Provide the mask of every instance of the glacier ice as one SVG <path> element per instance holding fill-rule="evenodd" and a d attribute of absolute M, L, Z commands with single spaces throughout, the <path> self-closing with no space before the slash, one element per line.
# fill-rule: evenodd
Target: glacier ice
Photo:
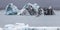
<path fill-rule="evenodd" d="M 8 24 L 4 26 L 4 30 L 14 30 L 13 27 L 14 29 L 14 25 L 12 24 Z"/>
<path fill-rule="evenodd" d="M 28 3 L 27 6 L 28 7 L 24 7 L 29 11 L 30 15 L 37 15 L 38 13 L 38 9 L 40 6 L 36 4 L 38 3 L 30 4 L 32 3 Z"/>
<path fill-rule="evenodd" d="M 27 15 L 37 15 L 38 14 L 38 10 L 40 10 L 40 6 L 36 3 L 32 4 L 31 3 L 27 3 L 21 10 L 18 14 L 18 15 L 22 14 L 25 15 L 29 14 Z M 41 12 L 40 11 L 40 13 L 41 13 Z"/>
<path fill-rule="evenodd" d="M 12 4 L 14 3 L 9 3 L 6 7 L 6 15 L 17 15 L 18 9 L 15 5 Z"/>
<path fill-rule="evenodd" d="M 25 4 L 23 8 L 20 10 L 14 5 L 12 4 L 14 3 L 9 3 L 6 7 L 6 13 L 4 14 L 9 15 L 37 15 L 38 16 L 42 14 L 47 15 L 54 15 L 55 14 L 53 9 L 52 6 L 49 6 L 49 8 L 44 8 L 40 7 L 37 3 L 32 4 L 30 3 Z"/>
<path fill-rule="evenodd" d="M 51 5 L 50 7 L 49 5 L 49 8 L 44 8 L 44 15 L 54 15 L 55 13 L 54 14 L 54 10 Z"/>

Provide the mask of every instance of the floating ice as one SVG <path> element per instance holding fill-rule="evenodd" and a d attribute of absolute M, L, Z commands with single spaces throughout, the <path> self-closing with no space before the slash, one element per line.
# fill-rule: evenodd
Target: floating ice
<path fill-rule="evenodd" d="M 17 30 L 20 29 L 18 30 L 23 30 L 28 29 L 28 25 L 27 27 L 24 23 L 16 23 L 15 25 L 15 29 Z"/>
<path fill-rule="evenodd" d="M 49 8 L 44 8 L 44 15 L 54 15 L 55 14 L 54 10 L 50 5 Z"/>
<path fill-rule="evenodd" d="M 38 3 L 33 4 L 29 3 L 27 3 L 21 10 L 18 14 L 18 15 L 22 14 L 25 15 L 29 14 L 27 15 L 37 15 L 38 14 L 38 10 L 41 10 L 39 9 L 40 7 L 40 6 L 36 4 Z"/>
<path fill-rule="evenodd" d="M 5 28 L 0 28 L 0 30 L 60 30 L 60 27 L 31 27 L 27 24 L 21 23 L 17 23 L 15 24 L 8 24 L 3 27 Z"/>
<path fill-rule="evenodd" d="M 14 30 L 13 27 L 14 29 L 14 25 L 12 24 L 8 24 L 4 26 L 4 30 Z"/>
<path fill-rule="evenodd" d="M 18 8 L 14 5 L 12 4 L 14 3 L 11 3 L 7 5 L 6 10 L 6 15 L 16 15 L 18 11 Z"/>
<path fill-rule="evenodd" d="M 17 23 L 15 24 L 11 24 L 5 25 L 4 30 L 23 30 L 28 29 L 29 25 L 28 27 L 28 23 L 26 26 L 24 23 Z"/>
<path fill-rule="evenodd" d="M 35 3 L 35 4 L 28 3 L 27 6 L 28 7 L 24 7 L 27 9 L 31 16 L 32 15 L 37 15 L 39 6 Z"/>

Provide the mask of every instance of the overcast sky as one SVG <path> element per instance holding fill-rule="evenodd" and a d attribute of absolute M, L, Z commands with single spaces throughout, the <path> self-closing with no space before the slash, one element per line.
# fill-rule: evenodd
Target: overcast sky
<path fill-rule="evenodd" d="M 20 10 L 25 4 L 30 2 L 31 3 L 36 3 L 41 6 L 43 7 L 47 7 L 51 5 L 51 6 L 56 7 L 60 7 L 60 0 L 0 0 L 0 8 L 5 8 L 7 4 L 12 3 L 18 7 Z"/>

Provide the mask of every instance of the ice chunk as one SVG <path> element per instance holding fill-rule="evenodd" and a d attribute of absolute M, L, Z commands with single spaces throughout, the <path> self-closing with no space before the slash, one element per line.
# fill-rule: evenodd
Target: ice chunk
<path fill-rule="evenodd" d="M 8 24 L 4 26 L 4 30 L 28 30 L 29 25 L 28 24 L 26 25 L 23 23 L 15 23 L 17 24 L 12 25 L 14 24 Z"/>
<path fill-rule="evenodd" d="M 15 25 L 15 29 L 18 30 L 25 30 L 26 29 L 27 30 L 28 29 L 28 25 L 26 25 L 23 23 L 16 23 Z"/>
<path fill-rule="evenodd" d="M 49 8 L 44 8 L 44 15 L 54 15 L 55 13 L 54 14 L 54 10 L 50 5 Z"/>
<path fill-rule="evenodd" d="M 11 3 L 7 5 L 6 10 L 6 15 L 16 15 L 18 11 L 18 8 L 14 5 L 12 4 L 14 3 Z"/>
<path fill-rule="evenodd" d="M 4 30 L 14 30 L 14 25 L 12 24 L 8 24 L 4 26 Z"/>
<path fill-rule="evenodd" d="M 28 24 L 26 25 L 23 23 L 16 23 L 15 26 L 18 27 L 28 27 L 29 25 Z"/>

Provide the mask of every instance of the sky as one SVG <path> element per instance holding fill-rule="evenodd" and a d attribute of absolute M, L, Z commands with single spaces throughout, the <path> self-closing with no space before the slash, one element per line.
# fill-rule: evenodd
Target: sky
<path fill-rule="evenodd" d="M 28 3 L 37 3 L 39 6 L 44 7 L 52 6 L 55 7 L 60 7 L 60 0 L 0 0 L 0 8 L 4 9 L 9 3 L 13 3 L 15 5 L 20 9 L 22 9 L 23 6 Z"/>

